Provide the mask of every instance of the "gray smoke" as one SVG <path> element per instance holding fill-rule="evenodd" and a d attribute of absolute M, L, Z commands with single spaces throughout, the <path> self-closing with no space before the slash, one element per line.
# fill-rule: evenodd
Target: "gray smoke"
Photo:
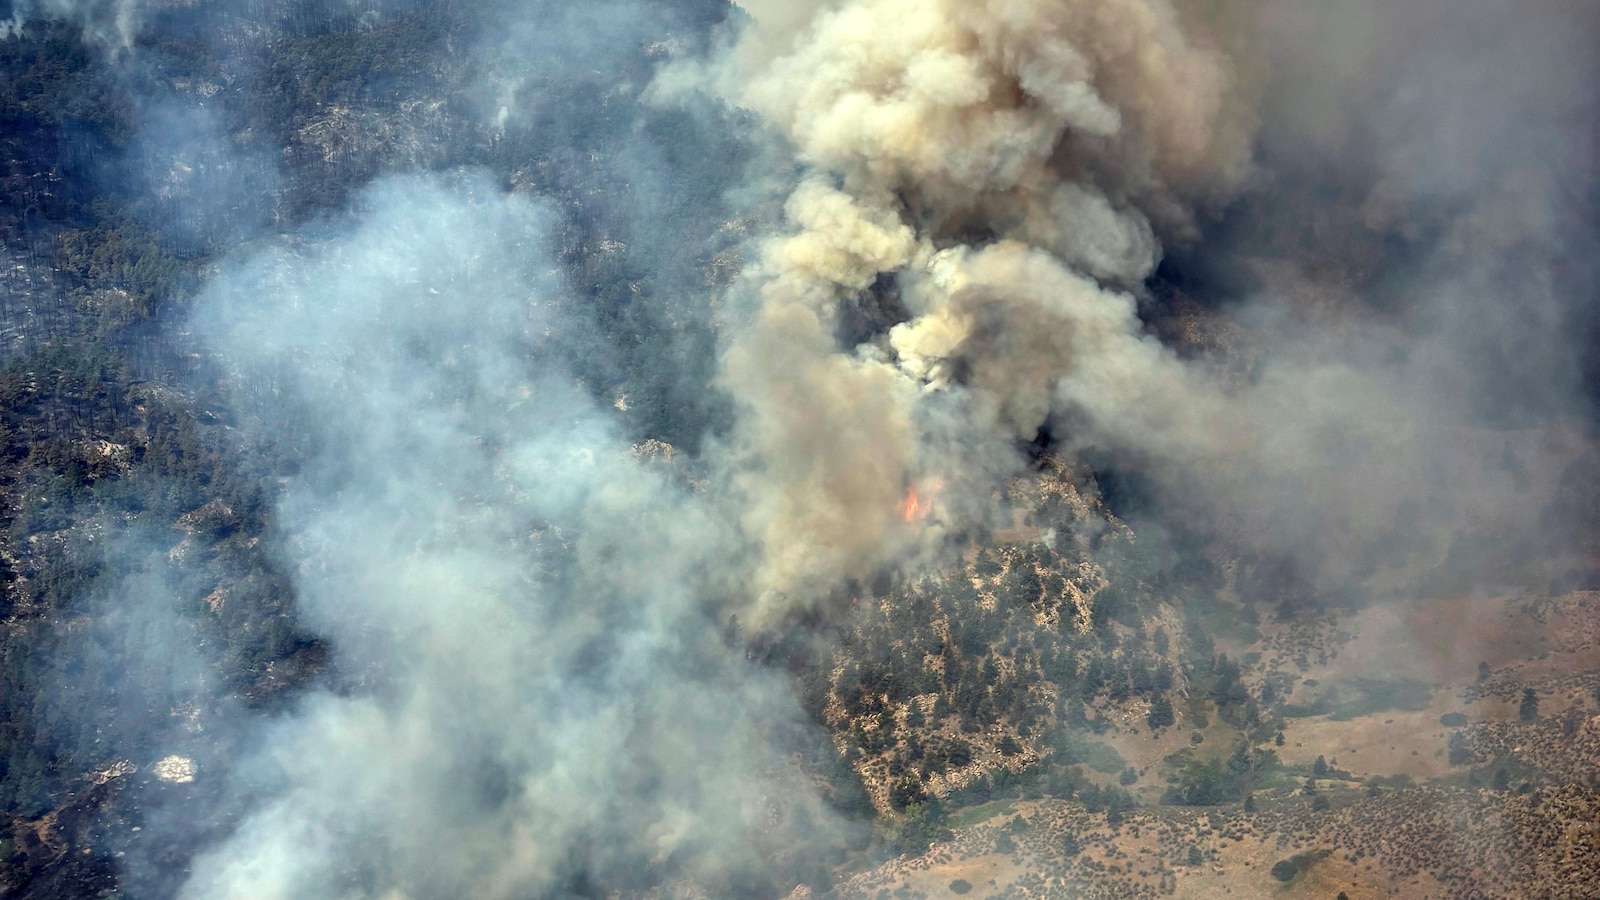
<path fill-rule="evenodd" d="M 333 643 L 350 690 L 306 697 L 293 716 L 262 731 L 260 752 L 238 763 L 253 781 L 276 788 L 230 839 L 199 857 L 184 897 L 513 897 L 559 893 L 580 876 L 611 890 L 688 877 L 726 893 L 770 890 L 801 856 L 838 844 L 844 831 L 789 761 L 801 715 L 783 678 L 755 667 L 720 639 L 713 612 L 729 590 L 726 562 L 733 537 L 667 459 L 634 451 L 563 370 L 551 341 L 571 303 L 547 253 L 551 217 L 536 200 L 507 195 L 485 177 L 465 175 L 380 181 L 363 193 L 348 231 L 328 241 L 291 241 L 229 264 L 203 301 L 205 330 L 243 380 L 264 379 L 293 398 L 326 449 L 280 510 L 304 620 Z"/>

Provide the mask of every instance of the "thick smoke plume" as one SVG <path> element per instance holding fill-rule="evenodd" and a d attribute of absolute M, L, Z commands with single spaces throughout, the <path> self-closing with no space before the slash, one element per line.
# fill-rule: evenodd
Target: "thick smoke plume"
<path fill-rule="evenodd" d="M 1007 446 L 1050 430 L 1061 449 L 1132 457 L 1162 485 L 1168 501 L 1223 523 L 1258 551 L 1295 557 L 1312 591 L 1369 577 L 1380 563 L 1407 569 L 1407 587 L 1445 561 L 1458 534 L 1531 534 L 1557 490 L 1553 479 L 1577 454 L 1569 423 L 1537 440 L 1465 437 L 1485 421 L 1482 406 L 1532 403 L 1562 416 L 1578 410 L 1571 358 L 1546 381 L 1497 397 L 1470 355 L 1495 326 L 1568 354 L 1566 337 L 1547 329 L 1573 302 L 1484 259 L 1511 246 L 1560 255 L 1575 208 L 1550 193 L 1549 177 L 1574 176 L 1574 134 L 1560 112 L 1513 104 L 1504 85 L 1486 89 L 1481 115 L 1518 130 L 1513 142 L 1535 153 L 1520 177 L 1500 163 L 1452 178 L 1407 161 L 1385 173 L 1365 206 L 1370 233 L 1423 225 L 1382 204 L 1411 191 L 1414 212 L 1450 239 L 1395 251 L 1390 266 L 1416 268 L 1383 288 L 1416 294 L 1410 317 L 1380 316 L 1365 300 L 1307 322 L 1306 298 L 1349 289 L 1347 273 L 1303 273 L 1233 296 L 1231 318 L 1255 337 L 1255 369 L 1244 380 L 1181 356 L 1152 335 L 1139 311 L 1160 308 L 1144 286 L 1162 259 L 1163 240 L 1184 252 L 1229 198 L 1252 196 L 1252 144 L 1282 148 L 1313 120 L 1394 125 L 1378 79 L 1392 75 L 1395 100 L 1425 109 L 1419 134 L 1379 145 L 1420 160 L 1461 135 L 1454 112 L 1436 130 L 1430 107 L 1470 104 L 1464 90 L 1441 79 L 1452 64 L 1446 51 L 1409 59 L 1398 45 L 1381 45 L 1367 70 L 1353 69 L 1317 30 L 1385 28 L 1482 35 L 1503 27 L 1520 40 L 1504 52 L 1509 67 L 1569 14 L 1516 23 L 1496 4 L 1475 4 L 1464 26 L 1430 3 L 1389 10 L 1314 11 L 1306 4 L 1036 3 L 748 4 L 755 20 L 711 83 L 776 126 L 809 171 L 787 204 L 788 235 L 766 242 L 747 282 L 756 307 L 729 343 L 724 386 L 744 404 L 738 433 L 758 475 L 746 479 L 747 523 L 768 551 L 757 584 L 764 612 L 813 603 L 841 577 L 861 578 L 943 532 L 906 533 L 888 512 L 894 492 L 926 478 L 953 485 L 952 493 L 991 491 Z M 854 346 L 835 346 L 843 302 L 884 305 L 890 324 Z M 1573 104 L 1579 80 L 1543 62 L 1539 73 L 1504 72 L 1523 91 Z M 1358 147 L 1302 145 L 1291 151 L 1325 162 L 1336 177 L 1357 177 Z M 1221 254 L 1212 268 L 1268 274 L 1284 270 Z M 1506 319 L 1518 304 L 1498 291 L 1531 292 L 1533 319 Z M 951 447 L 984 447 L 982 468 L 942 453 Z M 1392 528 L 1407 530 L 1406 551 L 1384 558 Z M 1479 197 L 1489 173 L 1508 179 L 1505 190 Z M 1320 95 L 1342 77 L 1349 96 Z M 1310 208 L 1273 210 L 1274 217 L 1314 213 Z"/>
<path fill-rule="evenodd" d="M 843 577 L 866 578 L 914 541 L 893 517 L 894 498 L 919 479 L 937 479 L 983 493 L 993 481 L 967 479 L 958 460 L 938 458 L 937 447 L 1031 440 L 1056 408 L 1073 401 L 1088 405 L 1103 428 L 1186 408 L 1185 379 L 1173 355 L 1143 335 L 1129 288 L 1149 276 L 1160 257 L 1155 222 L 1181 234 L 1191 229 L 1191 202 L 1228 191 L 1246 169 L 1247 138 L 1227 58 L 1198 20 L 1161 1 L 1087 5 L 910 3 L 887 0 L 820 7 L 803 16 L 793 5 L 751 4 L 755 20 L 733 55 L 723 86 L 778 127 L 812 172 L 790 196 L 786 219 L 795 233 L 767 242 L 749 280 L 759 305 L 728 350 L 725 385 L 745 406 L 738 433 L 759 474 L 744 483 L 752 503 L 745 519 L 768 551 L 757 585 L 765 618 L 788 603 L 811 603 Z M 898 293 L 910 316 L 870 342 L 839 352 L 835 341 L 840 303 L 875 287 Z M 966 394 L 956 416 L 919 415 L 929 391 Z"/>

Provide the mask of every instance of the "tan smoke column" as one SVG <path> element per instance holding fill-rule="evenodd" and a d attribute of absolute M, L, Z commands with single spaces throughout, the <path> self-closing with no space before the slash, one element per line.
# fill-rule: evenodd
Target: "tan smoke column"
<path fill-rule="evenodd" d="M 1194 372 L 1183 365 L 1155 339 L 1142 334 L 1132 297 L 1104 290 L 1095 281 L 1069 269 L 1045 250 L 1012 240 L 1004 240 L 978 250 L 962 247 L 939 252 L 912 283 L 911 294 L 922 315 L 893 329 L 889 338 L 903 372 L 938 390 L 951 382 L 953 360 L 962 362 L 965 387 L 991 402 L 996 425 L 1017 438 L 1035 435 L 1053 409 L 1068 403 L 1101 421 L 1116 420 L 1115 432 L 1149 450 L 1179 452 L 1162 444 L 1181 434 L 1183 452 L 1191 452 L 1227 432 L 1201 424 L 1232 413 Z"/>
<path fill-rule="evenodd" d="M 1140 333 L 1132 299 L 1114 288 L 1145 279 L 1159 259 L 1158 228 L 1182 235 L 1190 202 L 1236 185 L 1246 169 L 1247 131 L 1227 58 L 1204 25 L 1226 10 L 1218 4 L 1181 10 L 1165 0 L 1082 2 L 865 0 L 832 4 L 760 2 L 744 4 L 755 20 L 732 57 L 737 71 L 720 79 L 731 100 L 766 115 L 812 170 L 786 206 L 790 235 L 767 243 L 746 278 L 760 310 L 730 339 L 724 384 L 745 404 L 738 444 L 745 462 L 746 527 L 763 548 L 757 626 L 815 598 L 844 578 L 863 577 L 930 536 L 901 522 L 895 502 L 918 479 L 960 475 L 928 448 L 961 440 L 960 431 L 1030 438 L 1058 402 L 1069 401 L 1105 418 L 1139 407 L 1142 417 L 1187 411 L 1179 363 Z M 883 344 L 841 349 L 835 342 L 836 307 L 889 274 L 896 278 L 914 315 Z M 918 415 L 919 398 L 950 388 L 971 392 L 966 420 L 942 440 L 930 440 Z M 960 235 L 977 233 L 1002 239 L 982 249 L 964 247 Z"/>
<path fill-rule="evenodd" d="M 786 212 L 800 233 L 767 245 L 761 274 L 761 308 L 754 323 L 730 347 L 724 363 L 726 384 L 749 405 L 741 424 L 746 449 L 764 464 L 739 479 L 749 504 L 744 524 L 764 549 L 753 621 L 767 624 L 810 584 L 832 583 L 842 575 L 864 575 L 881 560 L 896 520 L 896 503 L 915 457 L 916 443 L 908 413 L 916 387 L 885 361 L 837 353 L 833 333 L 834 305 L 844 292 L 864 290 L 879 273 L 906 266 L 915 247 L 910 229 L 890 215 L 877 214 L 818 181 L 804 183 L 791 198 Z"/>

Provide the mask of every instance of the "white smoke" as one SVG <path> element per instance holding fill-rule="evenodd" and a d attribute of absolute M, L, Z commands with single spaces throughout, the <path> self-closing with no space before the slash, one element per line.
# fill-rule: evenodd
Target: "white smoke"
<path fill-rule="evenodd" d="M 211 287 L 204 320 L 214 343 L 249 381 L 264 380 L 298 400 L 297 428 L 312 425 L 325 452 L 281 508 L 304 621 L 334 644 L 353 691 L 312 693 L 292 717 L 266 727 L 240 771 L 269 795 L 230 838 L 198 858 L 183 896 L 191 898 L 519 897 L 560 892 L 575 878 L 600 879 L 613 888 L 687 877 L 729 893 L 765 892 L 809 854 L 836 844 L 842 832 L 812 788 L 784 758 L 801 715 L 779 674 L 764 672 L 721 641 L 715 617 L 731 535 L 671 467 L 635 454 L 551 357 L 547 336 L 567 304 L 544 254 L 548 217 L 538 204 L 504 194 L 485 178 L 380 181 L 364 194 L 353 228 L 329 242 L 259 252 L 237 263 Z"/>

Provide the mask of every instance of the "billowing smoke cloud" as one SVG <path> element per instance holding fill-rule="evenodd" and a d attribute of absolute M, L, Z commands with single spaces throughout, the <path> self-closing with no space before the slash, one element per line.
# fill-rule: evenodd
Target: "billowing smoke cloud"
<path fill-rule="evenodd" d="M 1554 330 L 1575 304 L 1571 281 L 1553 291 L 1538 257 L 1565 256 L 1584 204 L 1564 203 L 1556 190 L 1589 191 L 1575 119 L 1589 101 L 1575 41 L 1556 33 L 1579 13 L 1556 8 L 1528 23 L 1496 4 L 1476 4 L 1464 25 L 1431 3 L 1331 12 L 1301 4 L 1043 3 L 943 4 L 864 0 L 813 6 L 748 4 L 754 20 L 723 69 L 694 73 L 774 124 L 809 171 L 787 204 L 789 235 L 766 242 L 745 286 L 756 310 L 736 327 L 725 360 L 725 387 L 745 405 L 736 435 L 750 462 L 746 523 L 767 551 L 757 585 L 764 621 L 939 539 L 944 528 L 905 530 L 892 513 L 895 492 L 934 479 L 956 496 L 991 491 L 1007 446 L 1049 429 L 1061 450 L 1127 459 L 1153 477 L 1169 507 L 1204 517 L 1257 551 L 1294 557 L 1310 591 L 1369 578 L 1380 564 L 1403 568 L 1408 589 L 1459 551 L 1463 531 L 1480 541 L 1537 529 L 1576 451 L 1575 423 L 1544 418 L 1578 413 L 1572 342 Z M 1211 269 L 1255 274 L 1211 319 L 1250 337 L 1245 377 L 1185 358 L 1153 337 L 1145 321 L 1163 310 L 1145 285 L 1162 259 L 1163 238 L 1191 262 L 1195 237 L 1238 225 L 1214 215 L 1226 203 L 1280 217 L 1320 214 L 1262 193 L 1281 157 L 1250 157 L 1257 127 L 1259 143 L 1344 180 L 1379 177 L 1363 207 L 1369 237 L 1322 248 L 1331 257 L 1419 227 L 1439 235 L 1387 253 L 1387 283 L 1352 284 L 1355 259 L 1312 273 L 1219 253 Z M 1477 349 L 1513 335 L 1546 359 L 1510 391 L 1486 381 Z M 1488 68 L 1505 67 L 1506 84 L 1462 87 L 1455 49 L 1498 29 L 1517 37 Z M 1393 28 L 1440 46 L 1413 60 L 1398 37 L 1353 66 L 1328 31 Z M 837 345 L 841 305 L 851 301 L 898 309 L 879 333 Z M 1485 434 L 1484 407 L 1538 406 L 1538 434 Z M 1405 316 L 1384 315 L 1382 294 L 1415 293 Z M 983 468 L 941 454 L 958 446 L 985 447 Z M 1516 131 L 1505 140 L 1479 130 L 1484 119 Z M 1538 46 L 1552 56 L 1520 72 Z M 1517 247 L 1516 263 L 1486 263 Z M 1330 78 L 1350 94 L 1327 97 Z M 935 402 L 960 413 L 934 416 Z"/>
<path fill-rule="evenodd" d="M 972 483 L 955 459 L 939 459 L 932 448 L 1031 440 L 1064 397 L 1089 402 L 1107 424 L 1164 398 L 1163 407 L 1183 408 L 1168 392 L 1185 384 L 1174 357 L 1141 334 L 1133 297 L 1110 286 L 1141 283 L 1160 259 L 1154 222 L 1180 232 L 1191 229 L 1190 200 L 1227 190 L 1244 172 L 1247 146 L 1230 96 L 1227 57 L 1165 1 L 1095 5 L 910 3 L 885 0 L 814 9 L 751 7 L 756 19 L 718 82 L 734 99 L 764 113 L 814 172 L 792 193 L 786 212 L 792 235 L 767 242 L 748 279 L 760 308 L 730 341 L 724 385 L 745 405 L 737 435 L 757 474 L 744 479 L 748 524 L 767 552 L 757 586 L 763 622 L 790 602 L 806 605 L 845 577 L 864 578 L 930 533 L 909 534 L 894 514 L 896 498 L 921 479 L 950 484 L 951 494 L 992 489 L 988 477 Z M 877 339 L 840 352 L 835 341 L 839 303 L 875 287 L 900 293 L 910 318 Z M 929 390 L 969 394 L 958 417 L 918 414 Z"/>
<path fill-rule="evenodd" d="M 781 674 L 762 671 L 722 641 L 714 610 L 727 594 L 731 538 L 668 460 L 634 452 L 562 369 L 561 355 L 593 348 L 562 346 L 565 298 L 548 256 L 550 217 L 537 202 L 506 194 L 484 177 L 381 181 L 363 194 L 350 228 L 329 241 L 294 241 L 229 265 L 205 300 L 205 330 L 246 381 L 260 381 L 294 399 L 297 420 L 325 450 L 280 511 L 306 622 L 333 643 L 348 690 L 312 694 L 288 719 L 262 728 L 260 756 L 242 760 L 239 779 L 269 797 L 228 840 L 200 857 L 182 896 L 193 898 L 512 897 L 633 888 L 683 878 L 732 896 L 788 889 L 844 832 L 786 755 L 798 746 L 800 715 Z"/>

